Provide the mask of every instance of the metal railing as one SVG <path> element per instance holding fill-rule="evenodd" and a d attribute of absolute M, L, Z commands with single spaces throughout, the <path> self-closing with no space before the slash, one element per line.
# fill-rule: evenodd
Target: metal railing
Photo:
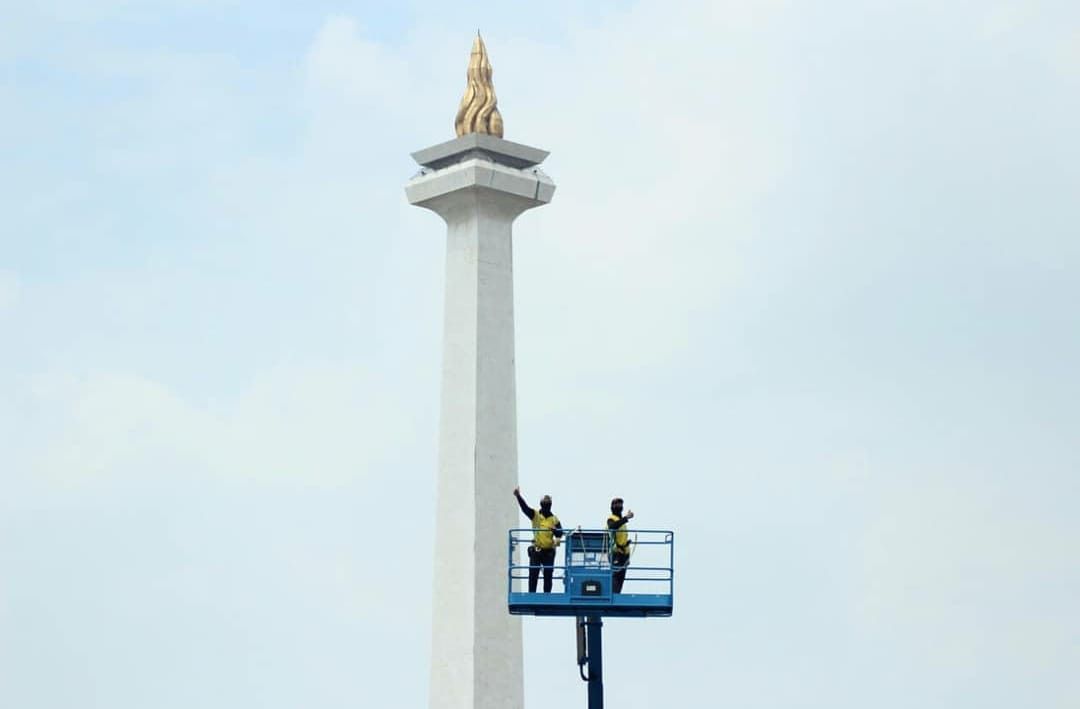
<path fill-rule="evenodd" d="M 623 594 L 673 594 L 673 554 L 674 534 L 671 530 L 631 529 L 628 533 L 630 544 L 630 559 L 627 566 Z M 560 593 L 571 567 L 594 570 L 611 570 L 612 531 L 605 529 L 579 529 L 565 529 L 562 538 L 556 538 L 556 557 L 552 565 L 553 593 Z M 513 593 L 525 592 L 530 570 L 537 569 L 539 576 L 538 591 L 543 587 L 544 565 L 530 562 L 526 549 L 534 544 L 535 530 L 527 527 L 508 530 L 508 592 Z"/>

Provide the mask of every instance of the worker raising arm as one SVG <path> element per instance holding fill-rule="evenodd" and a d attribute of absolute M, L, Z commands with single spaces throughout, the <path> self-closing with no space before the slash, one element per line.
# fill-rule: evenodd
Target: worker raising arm
<path fill-rule="evenodd" d="M 531 508 L 520 493 L 520 487 L 515 487 L 513 493 L 523 514 L 529 519 L 534 531 L 534 540 L 528 551 L 530 561 L 529 576 L 529 593 L 536 592 L 540 568 L 544 569 L 544 593 L 550 593 L 552 589 L 553 569 L 558 538 L 563 536 L 561 521 L 551 512 L 552 502 L 550 495 L 546 495 L 541 499 L 539 511 Z"/>

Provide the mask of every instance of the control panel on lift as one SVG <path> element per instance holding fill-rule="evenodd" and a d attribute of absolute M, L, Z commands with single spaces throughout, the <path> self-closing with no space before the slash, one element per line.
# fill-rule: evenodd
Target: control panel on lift
<path fill-rule="evenodd" d="M 610 536 L 605 532 L 570 532 L 565 549 L 566 589 L 572 600 L 584 603 L 610 603 L 612 594 L 612 575 L 609 558 Z"/>

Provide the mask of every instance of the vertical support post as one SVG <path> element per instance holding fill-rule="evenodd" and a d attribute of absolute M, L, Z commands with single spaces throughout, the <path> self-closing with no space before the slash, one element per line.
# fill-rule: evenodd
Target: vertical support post
<path fill-rule="evenodd" d="M 603 709 L 604 702 L 603 693 L 602 660 L 602 616 L 588 616 L 586 622 L 588 670 L 588 709 Z"/>

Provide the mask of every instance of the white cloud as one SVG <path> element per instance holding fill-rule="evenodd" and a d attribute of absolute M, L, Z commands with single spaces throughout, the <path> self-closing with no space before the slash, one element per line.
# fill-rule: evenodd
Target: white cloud
<path fill-rule="evenodd" d="M 1053 59 L 1062 72 L 1080 78 L 1080 28 L 1061 38 L 1053 50 Z"/>
<path fill-rule="evenodd" d="M 250 387 L 233 401 L 193 402 L 161 383 L 131 373 L 95 372 L 80 376 L 50 374 L 37 376 L 32 386 L 31 405 L 40 413 L 40 434 L 47 444 L 34 451 L 26 466 L 36 474 L 61 483 L 92 484 L 99 479 L 207 474 L 252 479 L 295 479 L 316 485 L 362 479 L 370 475 L 412 435 L 411 420 L 369 370 L 331 365 L 303 365 L 270 369 L 256 375 Z"/>
<path fill-rule="evenodd" d="M 317 93 L 320 100 L 332 98 L 363 105 L 372 105 L 383 116 L 393 113 L 414 89 L 409 80 L 402 57 L 383 44 L 365 39 L 362 29 L 355 19 L 345 16 L 332 16 L 325 21 L 312 43 L 305 62 L 308 89 Z M 366 137 L 361 133 L 358 138 Z"/>
<path fill-rule="evenodd" d="M 981 36 L 986 39 L 998 39 L 1007 34 L 1019 30 L 1035 11 L 1034 3 L 1004 2 L 999 2 L 984 10 L 979 25 L 979 31 Z"/>

